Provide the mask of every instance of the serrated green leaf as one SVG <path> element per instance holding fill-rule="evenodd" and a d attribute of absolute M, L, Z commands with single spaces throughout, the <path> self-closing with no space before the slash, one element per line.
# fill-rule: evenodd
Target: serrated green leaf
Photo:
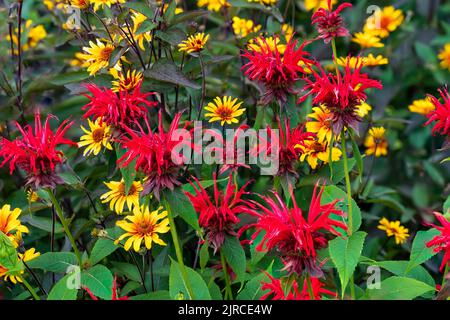
<path fill-rule="evenodd" d="M 75 254 L 71 252 L 47 252 L 35 258 L 27 263 L 28 266 L 33 269 L 41 269 L 45 271 L 59 273 L 64 273 L 68 271 L 71 267 L 76 266 L 78 262 Z"/>
<path fill-rule="evenodd" d="M 82 271 L 81 276 L 81 282 L 82 286 L 89 288 L 93 295 L 106 300 L 111 300 L 113 294 L 112 290 L 113 284 L 113 275 L 109 269 L 102 265 L 97 265 L 93 267 L 86 270 Z"/>
<path fill-rule="evenodd" d="M 423 282 L 410 278 L 395 276 L 382 280 L 380 289 L 367 289 L 365 298 L 372 300 L 411 300 L 428 292 L 436 290 L 435 288 Z"/>
<path fill-rule="evenodd" d="M 435 229 L 429 229 L 431 230 L 417 232 L 417 233 L 413 241 L 410 257 L 410 260 L 407 268 L 407 272 L 419 265 L 430 259 L 430 258 L 436 254 L 433 250 L 433 248 L 428 248 L 425 243 L 429 242 L 435 235 L 439 234 L 439 231 Z"/>
<path fill-rule="evenodd" d="M 173 299 L 177 299 L 181 292 L 185 300 L 189 300 L 189 294 L 181 274 L 180 266 L 175 260 L 171 259 L 170 273 L 169 280 L 169 287 L 170 297 Z M 186 266 L 185 267 L 186 271 L 189 282 L 193 292 L 194 297 L 191 299 L 200 300 L 211 300 L 211 296 L 207 286 L 205 282 L 201 276 L 194 270 Z"/>
<path fill-rule="evenodd" d="M 90 257 L 90 261 L 92 265 L 94 265 L 101 261 L 101 260 L 109 255 L 115 251 L 118 247 L 113 243 L 115 242 L 109 239 L 99 238 L 94 245 L 91 252 Z"/>
<path fill-rule="evenodd" d="M 227 263 L 229 264 L 236 275 L 238 281 L 242 281 L 244 278 L 246 270 L 246 259 L 245 252 L 239 240 L 234 236 L 226 236 L 225 240 L 220 250 L 221 250 L 225 256 Z"/>
<path fill-rule="evenodd" d="M 51 290 L 48 295 L 47 300 L 76 300 L 77 298 L 78 289 L 72 287 L 68 285 L 69 278 L 73 276 L 75 276 L 71 273 L 65 276 L 56 283 Z"/>
<path fill-rule="evenodd" d="M 184 86 L 196 89 L 200 89 L 200 85 L 188 79 L 179 69 L 174 63 L 166 59 L 159 59 L 151 68 L 145 71 L 145 76 L 152 79 L 173 84 L 175 85 Z"/>

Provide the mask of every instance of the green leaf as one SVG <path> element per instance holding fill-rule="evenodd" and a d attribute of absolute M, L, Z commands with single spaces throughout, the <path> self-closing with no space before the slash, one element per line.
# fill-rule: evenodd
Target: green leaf
<path fill-rule="evenodd" d="M 136 174 L 135 169 L 135 160 L 134 160 L 127 165 L 129 166 L 123 167 L 119 166 L 125 185 L 125 193 L 128 194 L 133 183 L 135 179 Z M 119 144 L 116 144 L 115 148 L 118 161 L 126 152 L 126 150 L 121 148 Z"/>
<path fill-rule="evenodd" d="M 430 241 L 433 237 L 440 233 L 435 229 L 429 229 L 431 230 L 417 232 L 412 244 L 412 247 L 410 256 L 410 260 L 407 268 L 407 272 L 419 265 L 430 259 L 430 258 L 436 254 L 433 250 L 433 248 L 426 247 L 426 243 Z"/>
<path fill-rule="evenodd" d="M 259 300 L 263 294 L 264 293 L 261 288 L 262 286 L 261 282 L 267 282 L 270 280 L 268 276 L 264 273 L 260 273 L 260 274 L 248 281 L 242 291 L 238 294 L 237 299 L 238 300 Z"/>
<path fill-rule="evenodd" d="M 50 82 L 50 83 L 55 85 L 62 86 L 71 83 L 77 83 L 82 81 L 88 78 L 89 74 L 85 71 L 74 71 L 76 72 L 71 72 L 59 74 L 48 81 Z"/>
<path fill-rule="evenodd" d="M 209 241 L 205 241 L 201 247 L 199 254 L 199 258 L 200 268 L 203 270 L 206 266 L 209 260 L 209 252 L 208 247 L 209 249 L 208 242 Z"/>
<path fill-rule="evenodd" d="M 164 197 L 167 201 L 174 216 L 174 217 L 178 215 L 197 231 L 201 231 L 200 227 L 198 223 L 198 216 L 193 207 L 189 199 L 180 188 L 176 188 L 176 189 L 172 191 L 168 191 L 164 192 Z"/>
<path fill-rule="evenodd" d="M 193 10 L 191 11 L 185 12 L 175 15 L 172 22 L 172 26 L 181 23 L 185 21 L 193 21 L 194 19 L 202 17 L 209 14 L 209 12 L 205 10 Z"/>
<path fill-rule="evenodd" d="M 171 29 L 163 31 L 159 30 L 155 32 L 155 36 L 160 39 L 168 43 L 173 46 L 178 46 L 182 41 L 186 39 L 186 34 L 181 30 L 177 28 L 171 28 Z"/>
<path fill-rule="evenodd" d="M 148 4 L 139 2 L 127 2 L 122 5 L 128 8 L 132 9 L 143 14 L 144 15 L 148 18 L 153 19 L 154 17 L 154 13 L 152 9 L 150 8 Z"/>
<path fill-rule="evenodd" d="M 27 215 L 29 216 L 24 216 L 21 220 L 31 225 L 32 226 L 50 233 L 51 231 L 52 233 L 52 219 L 50 218 L 37 216 L 35 215 Z M 56 222 L 55 225 L 55 234 L 58 234 L 64 232 L 62 225 L 58 222 Z"/>
<path fill-rule="evenodd" d="M 67 272 L 68 268 L 72 266 L 77 266 L 78 262 L 75 254 L 71 252 L 47 252 L 32 260 L 27 263 L 28 266 L 33 269 L 41 269 L 45 271 L 59 273 L 63 273 Z"/>
<path fill-rule="evenodd" d="M 245 252 L 240 242 L 237 237 L 233 236 L 226 236 L 224 243 L 220 250 L 223 250 L 223 254 L 224 254 L 228 263 L 237 276 L 237 280 L 243 281 L 245 275 L 246 269 L 246 259 Z"/>
<path fill-rule="evenodd" d="M 159 59 L 151 68 L 145 71 L 145 76 L 152 79 L 177 85 L 196 89 L 200 89 L 200 85 L 188 79 L 179 69 L 174 63 L 166 59 Z"/>
<path fill-rule="evenodd" d="M 56 283 L 51 290 L 48 295 L 47 300 L 76 300 L 77 298 L 78 289 L 74 288 L 69 288 L 68 283 L 69 278 L 73 276 L 75 276 L 71 273 L 65 276 Z"/>
<path fill-rule="evenodd" d="M 196 193 L 194 187 L 189 183 L 187 183 L 181 186 L 181 187 L 183 191 L 188 192 L 192 194 L 194 194 Z M 209 187 L 214 185 L 214 180 L 202 180 L 201 182 L 200 180 L 200 185 L 205 189 Z M 216 181 L 218 185 L 219 184 L 225 181 L 228 181 L 228 178 L 222 178 L 224 179 L 219 179 Z M 193 184 L 198 188 L 199 188 L 199 186 L 197 182 L 193 180 Z"/>
<path fill-rule="evenodd" d="M 418 56 L 425 62 L 431 63 L 434 64 L 437 62 L 436 55 L 433 49 L 429 46 L 419 42 L 415 42 L 415 49 Z"/>
<path fill-rule="evenodd" d="M 362 252 L 364 241 L 367 234 L 361 231 L 358 231 L 349 238 L 345 239 L 338 237 L 329 242 L 329 250 L 331 258 L 333 262 L 337 269 L 339 276 L 341 285 L 342 295 L 344 294 L 348 283 L 355 270 Z"/>
<path fill-rule="evenodd" d="M 332 162 L 332 170 L 330 165 L 325 166 L 320 169 L 314 174 L 302 177 L 298 184 L 299 187 L 309 185 L 313 185 L 320 179 L 328 182 L 331 176 L 331 181 L 333 184 L 337 184 L 342 181 L 345 177 L 344 166 L 343 160 Z M 349 170 L 351 171 L 356 163 L 355 158 L 349 158 L 348 161 Z M 332 178 L 331 175 L 331 170 L 333 171 Z"/>
<path fill-rule="evenodd" d="M 113 243 L 115 242 L 109 239 L 99 238 L 94 245 L 91 252 L 90 258 L 90 262 L 94 265 L 101 261 L 101 260 L 115 251 L 118 247 Z"/>
<path fill-rule="evenodd" d="M 380 289 L 367 289 L 365 298 L 372 300 L 411 300 L 428 292 L 436 290 L 435 288 L 423 282 L 410 278 L 395 276 L 382 280 Z"/>
<path fill-rule="evenodd" d="M 443 208 L 443 214 L 445 215 L 449 213 L 450 213 L 450 195 L 449 195 L 444 203 Z"/>
<path fill-rule="evenodd" d="M 175 260 L 171 259 L 170 273 L 169 280 L 169 287 L 170 297 L 173 299 L 177 299 L 181 293 L 185 300 L 189 300 L 189 294 L 181 274 L 180 266 Z M 205 282 L 201 276 L 194 270 L 186 266 L 185 267 L 188 279 L 194 295 L 193 299 L 198 300 L 211 300 L 211 296 L 207 286 Z"/>
<path fill-rule="evenodd" d="M 93 295 L 106 300 L 112 300 L 113 275 L 109 269 L 102 265 L 97 265 L 89 269 L 85 270 L 81 273 L 81 282 L 82 286 L 89 288 Z"/>
<path fill-rule="evenodd" d="M 130 297 L 130 300 L 170 300 L 170 296 L 169 291 L 165 290 L 161 290 L 161 291 L 150 292 L 148 293 Z"/>
<path fill-rule="evenodd" d="M 113 261 L 112 264 L 117 271 L 125 276 L 129 279 L 137 282 L 141 284 L 142 286 L 142 281 L 140 276 L 139 271 L 136 266 L 136 265 L 128 263 L 123 262 L 119 262 Z M 131 254 L 135 254 L 133 253 L 131 252 Z"/>

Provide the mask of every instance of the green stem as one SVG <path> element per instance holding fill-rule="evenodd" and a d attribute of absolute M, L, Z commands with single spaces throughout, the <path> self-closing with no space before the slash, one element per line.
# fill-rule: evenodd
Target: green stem
<path fill-rule="evenodd" d="M 446 276 L 450 270 L 449 269 L 449 263 L 447 263 L 445 268 L 444 271 L 442 283 L 442 287 L 444 287 L 446 280 Z"/>
<path fill-rule="evenodd" d="M 41 300 L 40 298 L 36 293 L 29 283 L 26 281 L 24 277 L 20 276 L 18 276 L 24 285 L 36 301 L 37 300 Z"/>
<path fill-rule="evenodd" d="M 163 197 L 163 205 L 166 209 L 168 213 L 169 224 L 173 242 L 175 249 L 177 258 L 181 273 L 182 278 L 190 299 L 193 300 L 194 296 L 192 288 L 189 281 L 185 266 L 183 260 L 182 252 L 177 232 L 173 216 L 171 210 L 171 208 L 167 200 Z"/>
<path fill-rule="evenodd" d="M 233 297 L 231 287 L 231 282 L 229 276 L 226 262 L 225 257 L 222 250 L 220 250 L 220 254 L 222 267 L 222 270 L 224 274 L 225 282 L 226 286 L 225 297 L 225 301 L 227 297 L 228 296 L 230 300 L 233 300 Z"/>
<path fill-rule="evenodd" d="M 71 233 L 70 229 L 66 220 L 63 214 L 62 209 L 54 195 L 51 189 L 46 189 L 47 192 L 58 216 L 60 220 L 66 234 L 73 248 L 78 261 L 80 268 L 82 265 L 82 260 L 81 255 L 78 249 L 75 241 Z"/>
<path fill-rule="evenodd" d="M 309 274 L 306 275 L 307 287 L 308 293 L 311 300 L 315 300 L 315 298 L 312 286 L 311 279 Z"/>
<path fill-rule="evenodd" d="M 352 204 L 352 197 L 351 184 L 350 180 L 348 162 L 346 146 L 345 134 L 345 130 L 343 129 L 342 128 L 341 137 L 342 152 L 344 165 L 344 170 L 346 186 L 347 197 L 348 207 L 348 235 L 351 236 L 353 228 Z"/>
<path fill-rule="evenodd" d="M 338 82 L 340 82 L 340 75 L 337 60 L 337 52 L 335 38 L 333 38 L 331 42 L 333 54 L 333 61 L 335 66 Z"/>

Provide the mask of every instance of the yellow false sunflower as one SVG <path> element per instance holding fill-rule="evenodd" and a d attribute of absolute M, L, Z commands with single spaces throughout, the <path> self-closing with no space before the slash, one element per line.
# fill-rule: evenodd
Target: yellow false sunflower
<path fill-rule="evenodd" d="M 379 222 L 378 229 L 385 231 L 388 237 L 394 236 L 395 237 L 395 241 L 397 245 L 402 244 L 406 241 L 409 236 L 409 230 L 400 224 L 400 221 L 390 221 L 387 219 L 383 217 Z"/>
<path fill-rule="evenodd" d="M 356 113 L 362 118 L 369 114 L 369 113 L 372 109 L 372 105 L 371 107 L 368 103 L 365 102 L 363 102 L 357 106 L 356 109 Z"/>
<path fill-rule="evenodd" d="M 285 48 L 286 50 L 286 45 L 281 43 L 281 40 L 277 37 L 267 37 L 262 39 L 259 37 L 257 38 L 249 41 L 248 48 L 254 51 L 258 52 L 267 51 L 268 48 L 271 51 L 275 51 L 275 47 L 277 50 L 280 54 L 284 54 Z"/>
<path fill-rule="evenodd" d="M 381 55 L 374 56 L 374 55 L 370 53 L 367 57 L 364 58 L 364 66 L 371 67 L 379 66 L 388 64 L 389 62 L 388 58 L 384 57 Z"/>
<path fill-rule="evenodd" d="M 285 36 L 286 42 L 289 42 L 293 36 L 294 32 L 294 28 L 291 25 L 287 24 L 283 24 L 281 28 L 282 34 Z"/>
<path fill-rule="evenodd" d="M 327 9 L 328 7 L 328 0 L 304 0 L 304 6 L 307 11 L 316 11 L 320 8 L 324 8 Z M 332 5 L 333 5 L 337 3 L 337 0 L 332 0 Z"/>
<path fill-rule="evenodd" d="M 359 44 L 361 48 L 380 48 L 385 46 L 382 42 L 381 44 L 381 39 L 372 32 L 358 32 L 360 33 L 356 33 L 352 39 L 352 42 Z"/>
<path fill-rule="evenodd" d="M 27 200 L 30 202 L 28 203 L 33 203 L 39 201 L 39 199 L 40 199 L 38 194 L 30 188 L 29 190 L 28 188 L 26 195 L 27 193 Z"/>
<path fill-rule="evenodd" d="M 388 152 L 388 143 L 385 134 L 386 131 L 384 127 L 374 127 L 369 130 L 368 135 L 365 140 L 364 144 L 366 148 L 365 155 L 370 155 L 375 154 L 375 157 L 386 156 Z"/>
<path fill-rule="evenodd" d="M 197 33 L 197 34 L 189 36 L 186 40 L 182 41 L 178 46 L 180 52 L 185 51 L 188 53 L 197 52 L 199 52 L 203 50 L 209 38 L 209 35 L 205 35 L 205 33 Z"/>
<path fill-rule="evenodd" d="M 307 140 L 304 142 L 304 146 L 300 145 L 296 145 L 295 148 L 298 148 L 302 150 L 302 153 L 300 157 L 300 161 L 305 161 L 305 158 L 312 169 L 316 169 L 318 165 L 319 160 L 324 163 L 328 163 L 329 158 L 330 148 L 327 142 L 320 142 L 317 140 Z M 331 158 L 333 162 L 337 161 L 341 158 L 342 154 L 341 150 L 333 146 L 331 153 Z"/>
<path fill-rule="evenodd" d="M 63 9 L 65 5 L 66 0 L 43 0 L 43 4 L 46 6 L 48 10 L 52 10 L 55 8 L 59 9 Z"/>
<path fill-rule="evenodd" d="M 225 122 L 228 124 L 234 123 L 238 123 L 238 117 L 241 116 L 246 109 L 244 108 L 240 108 L 243 102 L 238 102 L 238 99 L 236 97 L 233 101 L 231 96 L 224 96 L 223 99 L 216 97 L 213 102 L 208 103 L 208 105 L 204 107 L 205 110 L 210 112 L 209 113 L 205 113 L 205 117 L 210 117 L 209 122 L 220 121 L 222 126 L 223 126 Z"/>
<path fill-rule="evenodd" d="M 139 28 L 143 22 L 147 20 L 148 18 L 143 14 L 134 10 L 130 10 L 132 11 L 132 17 L 133 27 L 132 29 L 133 37 L 138 44 L 141 50 L 145 51 L 144 41 L 149 42 L 152 40 L 151 31 L 144 32 L 140 33 L 138 33 Z"/>
<path fill-rule="evenodd" d="M 125 76 L 123 73 L 117 73 L 117 80 L 112 81 L 112 89 L 114 92 L 125 91 L 129 92 L 133 91 L 138 84 L 143 78 L 143 77 L 142 73 L 135 70 L 132 71 L 128 70 Z"/>
<path fill-rule="evenodd" d="M 89 43 L 89 47 L 83 47 L 84 53 L 78 56 L 80 58 L 84 60 L 88 66 L 87 70 L 91 75 L 95 75 L 100 69 L 109 67 L 109 62 L 111 55 L 115 48 L 112 44 L 106 43 L 102 43 L 98 38 L 95 44 L 92 40 Z"/>
<path fill-rule="evenodd" d="M 134 207 L 139 207 L 139 197 L 140 193 L 143 189 L 141 182 L 137 181 L 133 182 L 127 195 L 126 193 L 125 184 L 124 180 L 119 181 L 115 181 L 105 182 L 105 184 L 110 190 L 101 196 L 102 203 L 110 203 L 110 210 L 114 211 L 118 214 L 122 214 L 124 210 L 125 202 L 130 212 Z"/>
<path fill-rule="evenodd" d="M 29 229 L 21 223 L 22 222 L 18 219 L 22 211 L 18 208 L 11 210 L 11 205 L 5 204 L 0 210 L 0 231 L 7 235 L 16 246 L 18 245 L 17 239 L 16 239 L 15 235 L 19 233 L 19 237 L 21 233 L 29 233 Z"/>
<path fill-rule="evenodd" d="M 22 47 L 22 51 L 27 51 L 37 46 L 41 40 L 45 39 L 47 35 L 46 31 L 43 25 L 37 25 L 32 28 L 33 20 L 27 20 L 22 30 L 22 37 L 25 33 L 26 37 L 26 41 L 24 43 L 21 39 Z M 13 54 L 18 54 L 17 50 L 18 46 L 18 38 L 17 36 L 18 32 L 18 28 L 16 28 L 12 36 L 12 39 L 14 46 L 14 50 Z M 9 41 L 11 40 L 11 37 L 9 35 L 5 38 Z"/>
<path fill-rule="evenodd" d="M 306 129 L 308 132 L 315 133 L 320 143 L 327 141 L 330 142 L 332 137 L 332 120 L 333 114 L 324 106 L 320 106 L 318 107 L 313 107 L 312 110 L 313 112 L 310 114 L 308 114 L 308 118 L 316 120 L 317 121 L 306 121 Z"/>
<path fill-rule="evenodd" d="M 261 5 L 270 6 L 276 5 L 276 4 L 278 0 L 248 0 L 248 2 L 255 2 L 261 4 Z"/>
<path fill-rule="evenodd" d="M 382 38 L 386 38 L 389 34 L 397 29 L 402 23 L 404 19 L 403 13 L 400 9 L 396 9 L 392 6 L 382 8 L 384 9 L 377 11 L 371 16 L 367 19 L 364 28 L 364 32 L 371 32 L 376 35 Z"/>
<path fill-rule="evenodd" d="M 0 278 L 2 278 L 6 281 L 9 280 L 13 283 L 15 284 L 19 282 L 20 284 L 22 281 L 20 275 L 24 273 L 24 270 L 20 270 L 20 274 L 15 275 L 7 274 L 9 270 L 1 265 L 0 266 Z M 27 250 L 23 253 L 19 253 L 17 258 L 21 261 L 27 262 L 41 255 L 38 251 L 37 253 L 34 248 L 32 248 Z"/>
<path fill-rule="evenodd" d="M 252 33 L 258 32 L 261 28 L 261 25 L 256 25 L 252 20 L 248 19 L 242 19 L 236 16 L 232 18 L 233 22 L 232 25 L 235 35 L 239 37 L 245 37 Z"/>
<path fill-rule="evenodd" d="M 118 4 L 118 3 L 122 4 L 126 2 L 126 0 L 90 0 L 94 7 L 94 11 L 97 11 L 100 7 L 104 8 L 105 6 L 110 7 L 114 4 Z"/>
<path fill-rule="evenodd" d="M 438 56 L 440 63 L 441 68 L 446 69 L 450 71 L 450 43 L 446 43 L 444 47 L 440 52 Z"/>
<path fill-rule="evenodd" d="M 118 226 L 127 232 L 123 234 L 114 242 L 118 244 L 122 239 L 129 238 L 125 241 L 124 248 L 127 252 L 132 246 L 135 252 L 139 252 L 143 243 L 147 250 L 151 249 L 153 242 L 160 245 L 165 246 L 166 244 L 163 240 L 159 238 L 159 234 L 167 233 L 170 229 L 169 224 L 169 220 L 167 217 L 167 211 L 162 211 L 164 207 L 160 207 L 156 210 L 150 212 L 148 206 L 136 206 L 133 211 L 133 215 L 128 215 L 121 221 L 116 222 L 117 227 Z"/>
<path fill-rule="evenodd" d="M 87 134 L 81 137 L 78 146 L 81 147 L 87 146 L 83 153 L 83 156 L 89 156 L 92 152 L 94 155 L 98 155 L 103 147 L 109 150 L 113 150 L 110 140 L 110 136 L 111 128 L 106 123 L 102 123 L 100 118 L 97 118 L 94 123 L 88 118 L 89 131 L 82 126 L 81 125 L 81 129 Z"/>
<path fill-rule="evenodd" d="M 223 8 L 227 8 L 231 6 L 227 0 L 198 0 L 197 2 L 197 6 L 200 7 L 207 7 L 207 10 L 218 12 Z"/>
<path fill-rule="evenodd" d="M 81 9 L 86 9 L 90 6 L 90 2 L 93 0 L 70 0 L 70 5 Z"/>
<path fill-rule="evenodd" d="M 411 112 L 416 113 L 423 115 L 426 115 L 435 110 L 435 105 L 431 102 L 430 98 L 426 97 L 428 98 L 416 100 L 408 107 Z"/>

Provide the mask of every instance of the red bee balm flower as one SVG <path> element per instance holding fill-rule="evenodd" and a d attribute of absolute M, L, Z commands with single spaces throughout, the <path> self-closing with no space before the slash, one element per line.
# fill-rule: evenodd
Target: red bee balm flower
<path fill-rule="evenodd" d="M 325 247 L 328 241 L 323 231 L 327 231 L 338 236 L 342 235 L 334 228 L 337 227 L 347 230 L 345 223 L 330 218 L 331 213 L 343 217 L 344 212 L 335 208 L 337 200 L 325 205 L 321 205 L 321 197 L 325 188 L 322 187 L 318 194 L 316 193 L 317 185 L 315 186 L 307 220 L 304 218 L 301 210 L 297 206 L 294 200 L 294 209 L 288 209 L 276 192 L 274 192 L 275 199 L 262 196 L 268 207 L 262 205 L 258 203 L 254 202 L 262 212 L 252 211 L 250 213 L 258 218 L 257 222 L 244 228 L 253 226 L 257 228 L 251 239 L 255 239 L 261 231 L 266 231 L 262 241 L 256 248 L 259 251 L 267 251 L 276 250 L 285 264 L 285 269 L 290 273 L 294 272 L 299 275 L 306 269 L 306 272 L 313 277 L 321 277 L 323 273 L 316 261 L 316 250 Z"/>
<path fill-rule="evenodd" d="M 434 247 L 434 252 L 439 252 L 443 250 L 444 252 L 444 256 L 440 268 L 441 272 L 450 260 L 450 222 L 442 214 L 435 212 L 434 214 L 441 224 L 442 226 L 431 225 L 440 232 L 440 235 L 435 236 L 432 240 L 427 243 L 427 247 Z"/>
<path fill-rule="evenodd" d="M 297 40 L 290 39 L 283 53 L 280 52 L 277 45 L 270 45 L 265 38 L 260 38 L 259 42 L 260 46 L 257 48 L 253 46 L 249 46 L 249 50 L 242 55 L 250 61 L 243 66 L 241 70 L 246 69 L 244 73 L 251 80 L 255 80 L 261 82 L 265 87 L 265 92 L 262 101 L 266 105 L 275 98 L 284 104 L 286 101 L 286 93 L 295 93 L 292 87 L 299 78 L 299 74 L 304 72 L 302 65 L 312 64 L 314 62 L 305 58 L 310 54 L 302 50 L 310 42 L 305 42 L 296 50 Z"/>
<path fill-rule="evenodd" d="M 206 229 L 208 242 L 215 252 L 221 247 L 225 239 L 226 234 L 234 236 L 238 235 L 234 231 L 234 226 L 240 221 L 237 216 L 238 214 L 248 212 L 254 207 L 251 203 L 241 198 L 245 193 L 245 188 L 250 181 L 237 191 L 237 187 L 232 181 L 232 175 L 230 174 L 226 188 L 224 192 L 219 191 L 217 184 L 216 175 L 213 175 L 214 185 L 214 197 L 212 200 L 198 179 L 194 177 L 196 183 L 190 182 L 196 193 L 186 192 L 194 208 L 199 214 L 199 223 L 202 228 Z"/>
<path fill-rule="evenodd" d="M 128 126 L 145 116 L 147 112 L 146 107 L 152 107 L 158 104 L 155 102 L 151 102 L 147 100 L 148 96 L 154 95 L 154 92 L 144 93 L 140 92 L 142 81 L 140 81 L 136 86 L 132 92 L 124 91 L 123 90 L 116 93 L 110 89 L 103 88 L 103 90 L 94 84 L 90 84 L 86 86 L 92 96 L 84 94 L 91 101 L 83 107 L 83 110 L 87 110 L 83 117 L 86 118 L 93 116 L 94 121 L 98 118 L 102 119 L 104 122 L 117 128 L 123 128 L 124 126 Z"/>
<path fill-rule="evenodd" d="M 333 38 L 338 37 L 345 37 L 350 35 L 349 31 L 345 28 L 344 24 L 343 19 L 340 14 L 343 9 L 353 6 L 349 3 L 344 3 L 339 6 L 335 11 L 332 11 L 332 5 L 331 0 L 328 0 L 328 9 L 320 8 L 313 14 L 312 19 L 312 25 L 316 25 L 317 30 L 319 34 L 319 38 L 323 39 L 325 43 L 329 43 Z"/>
<path fill-rule="evenodd" d="M 441 89 L 439 91 L 443 100 L 443 103 L 440 102 L 439 99 L 431 95 L 428 95 L 430 99 L 435 108 L 435 110 L 426 115 L 429 119 L 425 125 L 430 125 L 431 123 L 436 122 L 432 130 L 433 133 L 439 133 L 442 135 L 449 137 L 450 135 L 450 96 L 449 92 Z"/>
<path fill-rule="evenodd" d="M 49 120 L 56 117 L 52 115 L 47 116 L 44 126 L 42 126 L 40 114 L 38 111 L 35 115 L 35 121 L 34 132 L 30 125 L 26 125 L 23 129 L 20 124 L 15 123 L 23 136 L 11 141 L 3 138 L 0 142 L 0 156 L 4 159 L 0 166 L 1 168 L 9 161 L 10 171 L 11 175 L 16 168 L 23 169 L 27 174 L 27 185 L 31 185 L 36 189 L 43 187 L 49 187 L 53 188 L 58 184 L 64 184 L 63 180 L 55 173 L 57 166 L 64 162 L 64 156 L 62 151 L 56 149 L 57 145 L 65 144 L 71 146 L 77 146 L 76 143 L 68 139 L 64 138 L 66 132 L 73 123 L 67 120 L 63 121 L 54 134 L 50 127 Z"/>
<path fill-rule="evenodd" d="M 304 78 L 307 83 L 303 90 L 305 91 L 310 90 L 306 94 L 299 98 L 298 103 L 303 102 L 309 95 L 313 95 L 313 105 L 325 105 L 332 115 L 331 121 L 334 134 L 338 136 L 344 127 L 351 127 L 357 131 L 361 118 L 358 114 L 358 106 L 368 98 L 365 90 L 372 88 L 382 89 L 382 85 L 378 80 L 369 79 L 367 74 L 361 73 L 362 62 L 359 58 L 354 69 L 350 68 L 350 59 L 348 56 L 346 67 L 343 75 L 326 74 L 324 70 L 319 68 L 320 74 L 311 69 L 314 79 Z"/>

